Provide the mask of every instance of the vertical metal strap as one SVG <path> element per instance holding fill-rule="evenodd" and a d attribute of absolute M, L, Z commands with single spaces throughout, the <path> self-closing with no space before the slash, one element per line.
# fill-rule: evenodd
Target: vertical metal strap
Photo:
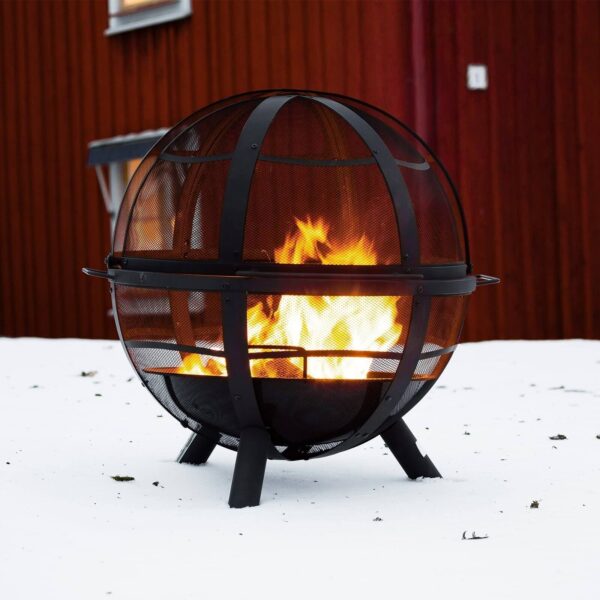
<path fill-rule="evenodd" d="M 255 108 L 248 118 L 242 130 L 232 157 L 225 190 L 220 230 L 220 244 L 219 257 L 222 262 L 233 264 L 240 262 L 242 258 L 245 222 L 251 184 L 255 168 L 265 136 L 273 120 L 280 109 L 295 96 L 291 95 L 269 96 Z"/>
<path fill-rule="evenodd" d="M 402 263 L 410 268 L 420 264 L 420 253 L 418 231 L 414 209 L 407 186 L 394 158 L 386 144 L 372 126 L 352 109 L 330 98 L 314 97 L 307 97 L 326 106 L 347 122 L 369 148 L 384 178 L 393 202 L 400 239 L 402 255 Z"/>
<path fill-rule="evenodd" d="M 416 296 L 413 301 L 410 324 L 402 358 L 392 381 L 379 405 L 363 425 L 349 438 L 329 452 L 325 452 L 321 456 L 337 453 L 354 447 L 362 443 L 380 429 L 392 411 L 397 406 L 411 381 L 419 360 L 426 338 L 431 302 L 431 297 L 425 296 Z M 402 406 L 399 413 L 402 414 Z"/>
<path fill-rule="evenodd" d="M 408 400 L 408 402 L 403 403 L 403 405 L 399 406 L 397 410 L 396 416 L 402 417 L 415 407 L 420 401 L 431 389 L 435 384 L 437 382 L 437 378 L 435 379 L 424 382 L 419 391 Z"/>
<path fill-rule="evenodd" d="M 221 222 L 219 259 L 223 262 L 237 264 L 242 262 L 245 221 L 252 179 L 265 136 L 278 111 L 295 96 L 270 96 L 256 107 L 244 125 L 233 154 L 226 184 Z M 336 101 L 326 98 L 309 97 L 305 98 L 321 103 L 346 121 L 367 145 L 381 171 L 393 201 L 402 248 L 402 262 L 408 267 L 419 264 L 420 256 L 417 225 L 408 189 L 391 153 L 377 132 L 356 112 Z M 227 362 L 229 388 L 242 430 L 251 427 L 264 427 L 255 396 L 250 369 L 247 339 L 247 298 L 245 293 L 224 291 L 222 295 L 224 348 Z M 381 426 L 394 406 L 406 389 L 417 364 L 426 333 L 430 301 L 426 298 L 417 298 L 414 302 L 404 356 L 385 398 L 360 430 L 341 446 L 353 447 Z"/>
<path fill-rule="evenodd" d="M 233 264 L 241 263 L 243 250 L 245 221 L 252 179 L 261 148 L 268 130 L 279 110 L 295 96 L 292 95 L 267 97 L 253 110 L 243 127 L 232 157 L 226 183 L 220 230 L 220 242 L 219 257 L 220 261 Z M 247 296 L 245 292 L 233 292 L 223 289 L 222 296 L 223 340 L 227 367 L 229 388 L 234 408 L 242 431 L 254 427 L 265 428 L 257 403 L 250 368 L 247 335 Z"/>
<path fill-rule="evenodd" d="M 203 178 L 207 170 L 207 163 L 201 164 L 191 164 L 186 171 L 175 216 L 175 222 L 173 228 L 173 240 L 172 247 L 178 258 L 184 257 L 189 249 L 194 221 L 194 213 L 197 209 L 201 201 L 201 191 Z M 187 292 L 168 290 L 168 296 L 175 337 L 178 344 L 196 346 L 196 337 L 192 323 L 189 304 L 192 297 L 192 292 Z M 236 110 L 233 115 L 228 113 L 203 140 L 198 152 L 203 155 L 208 155 L 215 145 L 231 127 L 238 115 Z M 186 357 L 187 353 L 181 352 L 182 360 Z"/>
<path fill-rule="evenodd" d="M 264 427 L 263 421 L 258 408 L 251 376 L 247 338 L 247 297 L 245 292 L 234 292 L 224 291 L 222 295 L 223 331 L 223 341 L 226 360 L 228 385 L 234 408 L 239 421 L 241 430 L 251 427 Z"/>

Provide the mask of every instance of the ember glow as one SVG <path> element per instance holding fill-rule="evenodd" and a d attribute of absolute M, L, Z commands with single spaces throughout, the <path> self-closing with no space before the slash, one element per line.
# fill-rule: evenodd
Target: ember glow
<path fill-rule="evenodd" d="M 397 298 L 386 296 L 309 296 L 295 295 L 265 296 L 248 308 L 247 317 L 250 354 L 264 350 L 255 346 L 299 347 L 310 350 L 388 351 L 399 343 L 403 326 L 397 322 Z M 330 239 L 328 224 L 322 219 L 312 221 L 309 217 L 304 220 L 296 219 L 296 230 L 287 235 L 283 245 L 275 251 L 275 262 L 283 264 L 319 263 L 333 265 L 377 265 L 377 258 L 373 243 L 363 235 L 342 243 Z M 366 357 L 309 357 L 307 364 L 308 378 L 329 379 L 366 379 L 373 359 Z M 256 377 L 269 377 L 298 378 L 303 376 L 303 357 L 254 359 L 250 361 L 252 375 Z M 186 356 L 177 371 L 182 374 L 226 376 L 225 359 L 220 357 L 206 357 L 191 354 Z"/>

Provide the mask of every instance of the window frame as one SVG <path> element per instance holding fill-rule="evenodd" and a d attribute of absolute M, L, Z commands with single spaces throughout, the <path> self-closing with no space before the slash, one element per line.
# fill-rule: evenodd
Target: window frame
<path fill-rule="evenodd" d="M 122 0 L 108 0 L 108 8 L 109 24 L 104 33 L 109 36 L 185 18 L 192 14 L 192 0 L 158 0 L 145 6 L 133 7 L 123 10 L 122 5 Z"/>
<path fill-rule="evenodd" d="M 99 186 L 106 209 L 110 216 L 111 234 L 112 235 L 118 213 L 128 182 L 125 175 L 126 162 L 143 158 L 159 139 L 167 132 L 168 128 L 153 130 L 96 140 L 89 142 L 87 164 L 95 168 Z"/>

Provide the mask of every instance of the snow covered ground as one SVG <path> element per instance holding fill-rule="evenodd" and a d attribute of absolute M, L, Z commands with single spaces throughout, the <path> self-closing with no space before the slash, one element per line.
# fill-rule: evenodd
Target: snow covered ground
<path fill-rule="evenodd" d="M 261 507 L 241 510 L 229 510 L 227 501 L 235 454 L 218 448 L 205 467 L 181 466 L 173 460 L 189 435 L 141 388 L 117 342 L 76 340 L 0 339 L 0 597 L 8 599 L 172 599 L 233 597 L 244 598 L 445 598 L 600 598 L 600 341 L 494 342 L 462 345 L 433 391 L 406 419 L 445 479 L 409 481 L 380 440 L 331 458 L 297 463 L 268 463 Z M 115 482 L 111 475 L 131 475 L 135 481 Z M 484 539 L 462 540 L 464 532 L 488 537 Z M 566 440 L 549 440 L 560 433 Z M 81 372 L 98 371 L 83 378 Z"/>

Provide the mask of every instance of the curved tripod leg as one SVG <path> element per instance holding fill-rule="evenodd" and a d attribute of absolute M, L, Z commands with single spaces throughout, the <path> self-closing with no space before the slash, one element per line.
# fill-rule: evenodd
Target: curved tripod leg
<path fill-rule="evenodd" d="M 259 505 L 265 471 L 270 445 L 270 435 L 265 429 L 257 428 L 250 428 L 242 431 L 234 471 L 229 501 L 229 507 L 234 508 L 240 508 Z"/>
<path fill-rule="evenodd" d="M 381 436 L 388 447 L 410 479 L 415 479 L 421 477 L 436 478 L 441 476 L 441 475 L 431 460 L 427 455 L 423 456 L 416 445 L 416 439 L 404 421 L 400 418 L 394 425 L 381 434 Z"/>
<path fill-rule="evenodd" d="M 182 449 L 177 459 L 177 462 L 187 464 L 198 465 L 206 463 L 217 443 L 220 435 L 203 429 L 202 432 L 192 434 L 185 446 Z"/>

